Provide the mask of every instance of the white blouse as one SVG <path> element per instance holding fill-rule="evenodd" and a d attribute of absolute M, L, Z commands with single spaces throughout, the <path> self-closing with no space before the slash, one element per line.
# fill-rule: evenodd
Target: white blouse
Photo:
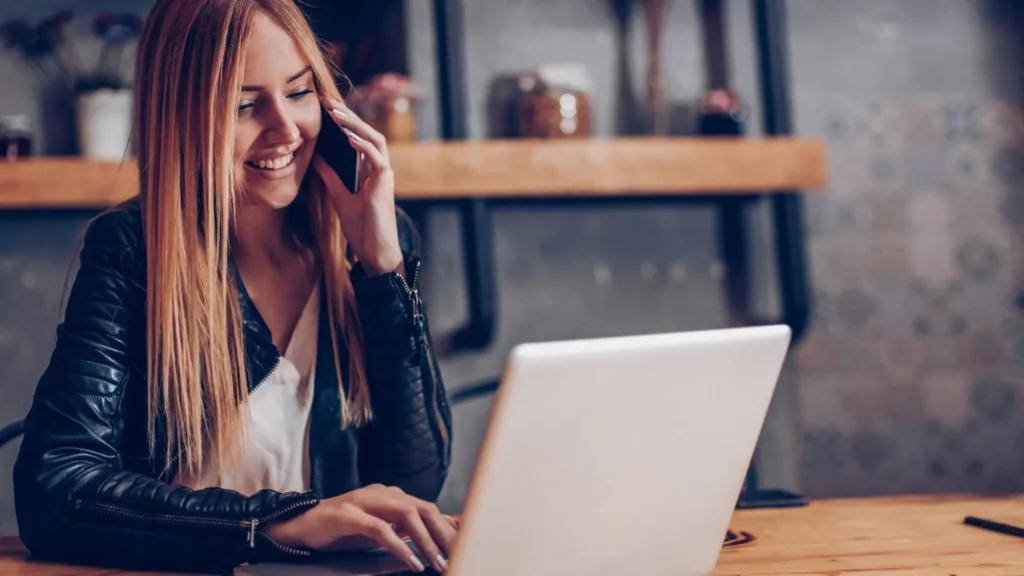
<path fill-rule="evenodd" d="M 247 436 L 242 443 L 238 465 L 229 469 L 222 469 L 214 463 L 205 465 L 200 477 L 190 477 L 180 473 L 174 483 L 197 489 L 212 487 L 219 487 L 250 495 L 264 488 L 282 492 L 309 490 L 309 430 L 315 371 L 319 309 L 319 287 L 312 291 L 279 364 L 259 387 L 249 395 L 248 408 Z"/>

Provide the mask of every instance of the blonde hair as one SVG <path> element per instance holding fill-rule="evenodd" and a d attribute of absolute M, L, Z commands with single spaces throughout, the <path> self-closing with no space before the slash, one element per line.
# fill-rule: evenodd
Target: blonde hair
<path fill-rule="evenodd" d="M 236 196 L 232 139 L 237 117 L 236 94 L 240 93 L 245 45 L 258 14 L 265 13 L 292 36 L 312 69 L 320 90 L 340 99 L 331 70 L 304 15 L 291 0 L 158 0 L 148 17 L 140 41 L 136 64 L 135 124 L 138 136 L 139 178 L 147 257 L 146 336 L 150 451 L 155 452 L 158 418 L 165 418 L 165 471 L 176 459 L 180 470 L 196 475 L 206 460 L 231 463 L 238 456 L 238 441 L 246 428 L 241 409 L 247 405 L 248 388 L 239 297 L 229 259 Z M 332 329 L 333 357 L 342 396 L 342 425 L 361 425 L 371 418 L 362 342 L 346 251 L 346 241 L 322 183 L 310 169 L 301 195 L 308 211 L 313 247 L 323 271 L 327 313 Z M 339 336 L 348 348 L 348 394 L 344 392 Z"/>

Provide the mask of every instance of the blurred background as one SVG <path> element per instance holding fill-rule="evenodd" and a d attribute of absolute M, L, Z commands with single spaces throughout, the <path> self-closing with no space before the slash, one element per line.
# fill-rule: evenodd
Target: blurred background
<path fill-rule="evenodd" d="M 762 485 L 798 491 L 813 498 L 906 493 L 1024 491 L 1024 28 L 1024 1 L 1005 0 L 788 0 L 782 24 L 791 122 L 794 135 L 823 144 L 827 185 L 799 191 L 784 233 L 797 234 L 798 261 L 778 266 L 780 222 L 770 196 L 750 195 L 740 228 L 730 218 L 729 206 L 711 202 L 523 202 L 408 204 L 424 231 L 427 300 L 435 339 L 447 343 L 440 366 L 452 395 L 497 378 L 510 346 L 529 341 L 724 327 L 752 317 L 786 317 L 786 273 L 807 291 L 810 314 L 781 379 L 756 457 Z M 319 32 L 355 87 L 349 98 L 396 142 L 425 143 L 449 136 L 481 140 L 531 137 L 544 139 L 761 134 L 765 105 L 754 2 L 735 0 L 466 0 L 454 19 L 431 0 L 319 1 L 307 8 Z M 116 104 L 129 83 L 134 29 L 152 3 L 146 0 L 2 0 L 0 14 L 6 42 L 0 52 L 0 135 L 11 166 L 26 156 L 82 156 L 102 161 L 118 125 Z M 96 209 L 25 202 L 5 205 L 4 192 L 27 187 L 0 161 L 0 426 L 23 418 L 52 348 L 62 297 L 83 225 Z M 448 510 L 460 509 L 492 401 L 485 393 L 454 406 L 455 460 L 441 503 Z M 17 441 L 0 449 L 0 534 L 16 534 L 10 477 Z M 481 306 L 472 295 L 494 306 L 494 331 L 470 343 L 453 336 Z M 63 50 L 81 63 L 105 62 L 94 74 L 69 74 L 37 52 Z M 87 95 L 105 93 L 104 123 L 89 125 Z M 26 42 L 42 23 L 61 33 L 58 45 Z M 736 289 L 735 251 L 747 252 L 749 287 Z M 438 47 L 456 47 L 456 62 Z M 737 315 L 736 298 L 750 302 Z"/>

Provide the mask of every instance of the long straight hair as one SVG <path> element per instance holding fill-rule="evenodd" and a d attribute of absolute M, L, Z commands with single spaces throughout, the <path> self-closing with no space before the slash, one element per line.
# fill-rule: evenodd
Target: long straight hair
<path fill-rule="evenodd" d="M 136 62 L 135 124 L 138 136 L 139 180 L 147 256 L 146 326 L 149 438 L 151 454 L 161 433 L 166 444 L 164 470 L 176 461 L 181 471 L 197 475 L 205 462 L 237 462 L 239 442 L 246 429 L 243 414 L 249 397 L 239 297 L 230 259 L 236 201 L 233 143 L 246 42 L 258 14 L 266 14 L 290 34 L 314 72 L 318 89 L 340 99 L 334 76 L 304 15 L 291 0 L 158 0 L 144 26 Z M 339 337 L 348 349 L 348 393 L 342 393 L 342 425 L 362 425 L 371 418 L 362 339 L 346 255 L 346 242 L 321 180 L 310 169 L 303 185 L 313 247 L 322 268 L 339 387 L 343 384 Z M 159 433 L 158 418 L 167 423 Z"/>

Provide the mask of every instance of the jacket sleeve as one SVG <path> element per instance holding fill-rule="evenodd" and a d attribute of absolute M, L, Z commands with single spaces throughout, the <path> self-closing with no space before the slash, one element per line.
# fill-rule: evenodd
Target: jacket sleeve
<path fill-rule="evenodd" d="M 451 417 L 444 386 L 432 344 L 428 321 L 420 296 L 419 278 L 421 262 L 409 238 L 413 233 L 409 224 L 400 217 L 400 233 L 406 258 L 406 276 L 392 273 L 368 278 L 358 262 L 353 269 L 352 277 L 365 341 L 367 375 L 374 418 L 360 436 L 360 473 L 364 482 L 397 486 L 407 493 L 428 501 L 437 500 L 445 481 L 451 456 Z"/>
<path fill-rule="evenodd" d="M 38 384 L 25 426 L 25 434 L 14 470 L 15 506 L 21 540 L 34 555 L 63 562 L 135 569 L 152 569 L 197 572 L 219 572 L 244 562 L 305 552 L 288 550 L 270 541 L 259 529 L 260 523 L 297 512 L 318 502 L 315 494 L 283 494 L 266 491 L 249 497 L 222 489 L 190 490 L 123 468 L 124 425 L 122 405 L 131 370 L 138 370 L 129 359 L 131 346 L 143 342 L 144 293 L 131 269 L 132 253 L 142 241 L 133 241 L 126 215 L 117 212 L 100 217 L 89 229 L 80 255 L 80 266 L 48 366 Z"/>

